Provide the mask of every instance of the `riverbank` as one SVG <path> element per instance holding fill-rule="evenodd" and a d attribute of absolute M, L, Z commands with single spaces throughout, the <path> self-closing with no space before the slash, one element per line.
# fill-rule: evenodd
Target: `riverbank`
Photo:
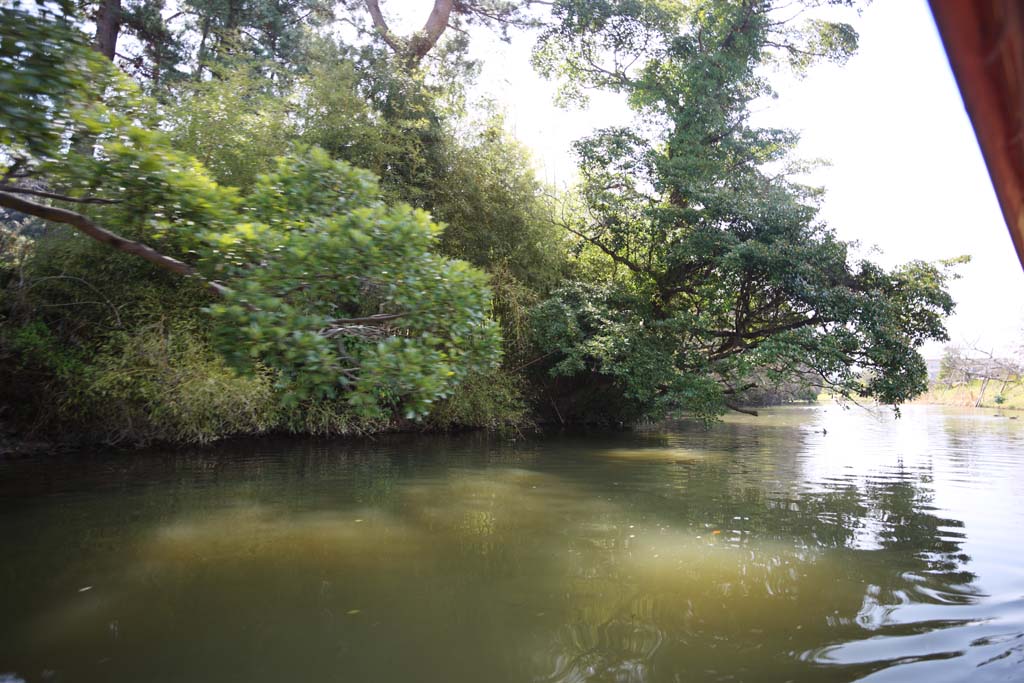
<path fill-rule="evenodd" d="M 977 407 L 994 408 L 1004 410 L 1024 410 L 1024 385 L 1009 385 L 1004 388 L 1001 381 L 990 380 L 982 395 L 982 380 L 976 380 L 966 384 L 952 387 L 940 386 L 934 386 L 915 400 L 914 403 L 966 407 Z M 978 402 L 978 396 L 982 396 L 982 401 Z"/>

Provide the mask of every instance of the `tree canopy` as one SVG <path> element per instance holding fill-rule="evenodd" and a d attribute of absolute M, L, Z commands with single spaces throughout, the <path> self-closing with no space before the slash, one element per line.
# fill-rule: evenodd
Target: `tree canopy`
<path fill-rule="evenodd" d="M 850 250 L 817 216 L 819 189 L 802 184 L 791 156 L 798 137 L 788 130 L 759 128 L 750 121 L 751 102 L 771 92 L 764 64 L 774 59 L 804 70 L 817 58 L 843 62 L 856 47 L 857 33 L 848 25 L 811 19 L 798 26 L 780 17 L 772 2 L 645 3 L 592 1 L 559 3 L 554 12 L 560 20 L 541 35 L 534 58 L 543 73 L 563 79 L 575 98 L 590 86 L 621 92 L 647 125 L 601 130 L 575 143 L 580 172 L 577 205 L 566 208 L 561 225 L 611 266 L 596 278 L 561 289 L 538 308 L 541 345 L 561 351 L 550 372 L 575 379 L 568 401 L 594 383 L 610 385 L 613 403 L 627 402 L 639 416 L 663 415 L 680 409 L 711 417 L 760 379 L 796 376 L 847 397 L 858 395 L 897 405 L 925 389 L 927 371 L 916 348 L 929 339 L 944 339 L 943 319 L 954 305 L 945 288 L 947 264 L 912 263 L 892 271 L 851 257 Z"/>
<path fill-rule="evenodd" d="M 491 368 L 500 356 L 496 324 L 488 316 L 490 293 L 483 272 L 435 253 L 441 228 L 423 210 L 383 202 L 375 176 L 314 148 L 295 147 L 245 192 L 217 184 L 198 161 L 172 148 L 168 135 L 157 129 L 153 104 L 138 95 L 135 85 L 81 44 L 62 21 L 10 12 L 3 14 L 3 56 L 11 73 L 24 80 L 19 101 L 0 108 L 0 122 L 6 132 L 7 182 L 0 186 L 0 206 L 77 229 L 71 239 L 84 236 L 191 281 L 216 296 L 212 301 L 195 300 L 210 322 L 211 344 L 235 366 L 271 370 L 285 403 L 341 397 L 359 417 L 379 417 L 396 410 L 410 418 L 424 415 L 433 401 L 447 396 L 462 377 Z M 45 81 L 32 79 L 33 68 L 55 77 Z M 40 203 L 42 197 L 77 210 Z M 103 225 L 118 225 L 116 234 Z"/>
<path fill-rule="evenodd" d="M 26 412 L 35 420 L 113 421 L 112 413 L 94 414 L 106 395 L 133 407 L 127 433 L 168 416 L 169 383 L 213 376 L 246 410 L 201 428 L 161 427 L 151 433 L 201 439 L 257 428 L 333 431 L 386 428 L 412 418 L 443 426 L 489 426 L 521 421 L 530 405 L 537 420 L 619 423 L 684 413 L 709 421 L 777 385 L 899 404 L 925 389 L 926 371 L 917 347 L 946 337 L 942 319 L 954 309 L 946 287 L 954 262 L 913 262 L 890 270 L 860 256 L 817 215 L 822 189 L 807 185 L 792 131 L 755 125 L 751 108 L 771 93 L 774 70 L 805 71 L 821 60 L 843 63 L 858 46 L 854 26 L 829 18 L 852 1 L 812 0 L 784 5 L 768 0 L 557 0 L 553 3 L 436 2 L 421 32 L 397 36 L 379 2 L 182 3 L 173 10 L 148 0 L 105 0 L 90 7 L 17 3 L 0 10 L 0 202 L 5 223 L 0 261 L 0 374 L 34 388 Z M 635 126 L 600 129 L 574 142 L 579 182 L 567 191 L 544 187 L 493 105 L 474 100 L 468 44 L 475 26 L 520 39 L 535 36 L 534 67 L 562 84 L 562 101 L 582 103 L 594 89 L 619 93 L 638 116 Z"/>

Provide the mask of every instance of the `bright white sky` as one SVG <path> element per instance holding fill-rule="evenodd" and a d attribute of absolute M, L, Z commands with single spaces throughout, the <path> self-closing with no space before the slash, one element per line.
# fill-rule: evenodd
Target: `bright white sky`
<path fill-rule="evenodd" d="M 953 342 L 1008 352 L 1018 346 L 1024 322 L 1024 272 L 1017 260 L 974 135 L 925 0 L 876 0 L 853 22 L 862 37 L 858 54 L 844 67 L 818 66 L 803 80 L 778 83 L 779 98 L 765 105 L 757 121 L 802 131 L 801 157 L 829 159 L 832 165 L 815 173 L 811 181 L 828 189 L 821 215 L 842 237 L 882 251 L 872 257 L 889 266 L 912 259 L 934 260 L 969 253 L 973 261 L 959 270 L 963 277 L 951 285 L 959 310 L 947 323 Z M 574 171 L 568 145 L 597 127 L 626 124 L 631 117 L 614 97 L 596 95 L 587 111 L 562 111 L 553 105 L 554 85 L 538 78 L 529 67 L 530 39 L 518 39 L 509 46 L 492 37 L 477 34 L 472 43 L 474 54 L 485 62 L 478 91 L 505 106 L 513 133 L 532 149 L 543 178 L 560 185 L 571 182 Z M 385 0 L 382 4 L 399 31 L 421 26 L 431 3 L 420 0 Z M 941 357 L 941 344 L 928 345 L 925 357 Z"/>

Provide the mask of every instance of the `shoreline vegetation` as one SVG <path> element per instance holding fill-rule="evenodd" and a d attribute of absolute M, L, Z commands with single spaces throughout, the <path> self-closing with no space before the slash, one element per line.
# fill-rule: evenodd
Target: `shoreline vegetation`
<path fill-rule="evenodd" d="M 193 442 L 188 445 L 215 448 L 234 441 L 243 442 L 250 439 L 302 437 L 333 439 L 373 440 L 377 436 L 481 432 L 493 434 L 497 438 L 514 442 L 529 437 L 551 433 L 573 432 L 586 429 L 582 425 L 566 426 L 555 423 L 539 424 L 532 422 L 500 428 L 427 429 L 424 425 L 415 423 L 395 424 L 372 431 L 356 432 L 345 434 L 335 432 L 303 433 L 280 430 L 257 433 L 244 433 L 226 434 L 214 441 Z M 14 458 L 63 455 L 91 448 L 102 442 L 75 434 L 67 434 L 61 439 L 21 433 L 0 421 L 0 458 Z M 934 388 L 906 403 L 910 405 L 957 407 L 982 410 L 1015 413 L 1024 411 L 1024 391 L 1019 389 L 1007 393 L 1007 400 L 1000 405 L 989 399 L 977 404 L 978 387 Z M 754 404 L 743 406 L 745 415 L 754 415 L 764 409 L 842 405 L 833 398 L 823 395 L 813 399 L 801 398 L 768 404 Z M 123 443 L 106 443 L 119 451 L 148 450 L 183 445 L 178 440 L 155 440 L 143 444 Z M 671 423 L 688 420 L 696 422 L 700 419 L 687 415 L 665 417 L 665 422 Z M 606 426 L 599 429 L 614 432 L 640 425 Z M 646 423 L 646 428 L 659 423 Z"/>
<path fill-rule="evenodd" d="M 376 2 L 256 1 L 241 6 L 183 0 L 173 14 L 146 0 L 15 1 L 0 9 L 0 419 L 33 439 L 59 435 L 108 444 L 207 443 L 238 434 L 364 435 L 396 430 L 522 430 L 533 424 L 614 428 L 684 414 L 708 424 L 749 405 L 823 391 L 897 406 L 928 386 L 922 344 L 948 340 L 944 322 L 955 306 L 947 287 L 963 257 L 888 267 L 862 257 L 818 216 L 823 189 L 805 184 L 809 163 L 796 157 L 796 132 L 755 126 L 750 113 L 774 96 L 770 73 L 800 74 L 822 63 L 844 64 L 857 49 L 858 35 L 837 2 L 746 0 L 492 2 L 436 0 L 423 31 L 398 36 Z M 532 68 L 561 87 L 559 103 L 584 107 L 591 90 L 622 98 L 637 125 L 598 128 L 573 142 L 577 183 L 562 189 L 544 183 L 496 103 L 473 99 L 479 66 L 469 47 L 481 31 L 533 43 Z"/>
<path fill-rule="evenodd" d="M 983 391 L 983 380 L 978 379 L 965 384 L 953 386 L 944 386 L 940 384 L 934 384 L 923 394 L 914 400 L 913 403 L 1006 410 L 1020 411 L 1024 410 L 1024 385 L 1017 383 L 1008 385 L 1000 392 L 1000 381 L 994 380 L 990 381 Z"/>
<path fill-rule="evenodd" d="M 457 422 L 427 424 L 407 420 L 378 425 L 373 429 L 346 432 L 325 430 L 300 432 L 283 429 L 274 429 L 258 433 L 247 432 L 227 433 L 215 441 L 192 441 L 193 445 L 214 445 L 220 441 L 242 440 L 262 437 L 279 438 L 298 436 L 334 438 L 372 439 L 376 435 L 438 434 L 475 431 L 491 432 L 500 438 L 516 440 L 532 435 L 584 428 L 580 425 L 566 425 L 553 421 L 538 424 L 525 411 L 517 414 L 517 419 L 506 423 L 472 426 Z M 982 380 L 956 386 L 944 386 L 935 382 L 923 393 L 906 403 L 910 405 L 928 405 L 1016 412 L 1024 410 L 1024 384 L 1009 385 L 1000 393 L 986 390 L 981 402 Z M 102 442 L 84 433 L 68 433 L 59 438 L 21 431 L 0 420 L 0 457 L 23 457 L 71 452 Z M 760 410 L 780 407 L 841 405 L 839 401 L 825 392 L 813 397 L 811 390 L 799 394 L 776 395 L 759 394 L 759 401 L 744 404 L 739 412 L 756 416 Z M 105 442 L 121 449 L 130 450 L 143 446 L 147 448 L 175 445 L 182 442 L 172 439 L 159 439 L 141 444 Z M 667 421 L 688 420 L 699 421 L 699 416 L 685 415 L 666 416 Z M 494 407 L 481 409 L 477 406 L 482 417 L 499 413 Z M 633 425 L 604 425 L 600 428 L 615 431 Z"/>

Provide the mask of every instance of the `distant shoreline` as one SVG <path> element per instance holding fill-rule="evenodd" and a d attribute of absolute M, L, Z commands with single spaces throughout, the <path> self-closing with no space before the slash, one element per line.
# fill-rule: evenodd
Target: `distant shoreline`
<path fill-rule="evenodd" d="M 943 405 L 962 407 L 975 407 L 992 409 L 1020 411 L 1024 410 L 1024 386 L 1019 384 L 1013 385 L 1008 385 L 1001 394 L 1002 381 L 990 380 L 985 390 L 983 400 L 978 404 L 978 398 L 981 394 L 982 386 L 981 380 L 976 380 L 967 384 L 950 387 L 939 385 L 934 385 L 911 403 L 920 404 Z M 1003 398 L 1003 402 L 999 403 L 995 400 L 1000 394 Z"/>

